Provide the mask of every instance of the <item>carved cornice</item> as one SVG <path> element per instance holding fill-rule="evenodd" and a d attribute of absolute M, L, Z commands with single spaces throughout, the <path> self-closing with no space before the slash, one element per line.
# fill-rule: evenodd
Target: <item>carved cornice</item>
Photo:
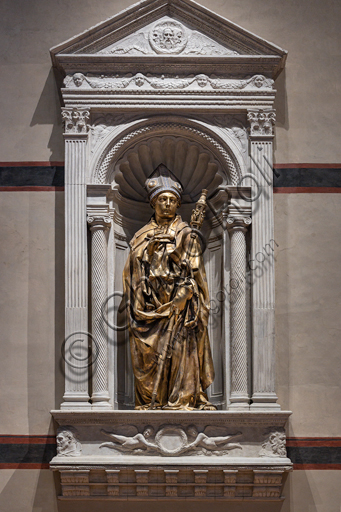
<path fill-rule="evenodd" d="M 232 425 L 255 426 L 274 426 L 283 427 L 291 414 L 290 411 L 267 412 L 231 411 L 200 411 L 200 415 L 195 412 L 180 412 L 172 411 L 171 418 L 172 423 L 179 423 L 183 425 L 190 424 L 200 419 L 200 422 L 207 424 L 212 423 L 228 427 Z M 99 425 L 118 424 L 122 425 L 141 424 L 148 424 L 151 422 L 158 422 L 165 423 L 166 417 L 163 411 L 95 411 L 97 412 L 53 410 L 51 413 L 58 424 L 63 425 L 67 424 L 90 425 Z M 167 419 L 170 424 L 169 415 Z"/>
<path fill-rule="evenodd" d="M 62 115 L 65 125 L 65 134 L 87 134 L 89 127 L 88 122 L 90 118 L 90 112 L 88 108 L 78 108 L 75 107 L 71 108 L 62 108 Z"/>
<path fill-rule="evenodd" d="M 250 138 L 254 137 L 271 138 L 274 136 L 274 128 L 276 117 L 275 110 L 260 110 L 249 110 L 247 115 L 247 119 L 250 124 Z"/>

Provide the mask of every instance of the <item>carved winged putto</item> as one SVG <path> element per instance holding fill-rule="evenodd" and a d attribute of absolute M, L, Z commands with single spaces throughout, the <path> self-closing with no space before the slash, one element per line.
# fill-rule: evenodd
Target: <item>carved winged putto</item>
<path fill-rule="evenodd" d="M 125 436 L 117 434 L 107 432 L 102 429 L 101 432 L 111 438 L 114 441 L 112 442 L 101 443 L 100 447 L 117 448 L 125 451 L 140 450 L 145 450 L 149 448 L 157 449 L 157 445 L 153 444 L 147 440 L 153 435 L 154 431 L 153 427 L 147 426 L 142 433 L 137 432 L 134 436 Z"/>

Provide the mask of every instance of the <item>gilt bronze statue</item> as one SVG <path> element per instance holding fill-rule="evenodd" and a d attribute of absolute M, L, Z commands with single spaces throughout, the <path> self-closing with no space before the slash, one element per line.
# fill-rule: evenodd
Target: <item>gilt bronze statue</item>
<path fill-rule="evenodd" d="M 215 410 L 215 406 L 209 402 L 205 391 L 214 380 L 214 371 L 207 329 L 209 310 L 209 295 L 201 248 L 196 231 L 202 224 L 205 207 L 205 198 L 207 191 L 204 191 L 193 212 L 190 226 L 175 213 L 181 202 L 182 186 L 168 169 L 162 163 L 147 181 L 146 186 L 150 203 L 155 212 L 148 224 L 138 231 L 130 242 L 130 253 L 123 272 L 124 292 L 128 309 L 130 343 L 132 362 L 135 379 L 135 409 L 150 409 L 191 410 L 198 409 Z"/>

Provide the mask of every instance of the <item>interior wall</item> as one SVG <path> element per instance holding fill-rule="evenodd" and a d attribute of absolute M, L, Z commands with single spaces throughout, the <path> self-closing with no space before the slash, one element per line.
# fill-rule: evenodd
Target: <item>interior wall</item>
<path fill-rule="evenodd" d="M 3 351 L 0 360 L 0 435 L 46 435 L 55 433 L 49 411 L 62 403 L 63 379 L 61 349 L 64 325 L 64 271 L 63 192 L 47 191 L 8 191 L 0 191 L 0 267 L 1 291 L 0 324 Z M 339 391 L 340 346 L 337 335 L 340 330 L 339 298 L 340 194 L 279 194 L 275 195 L 276 285 L 277 390 L 282 408 L 294 411 L 289 423 L 289 437 L 335 437 L 339 435 L 340 408 Z M 340 67 L 336 61 L 340 45 L 339 24 L 341 4 L 338 0 L 273 1 L 269 0 L 199 0 L 217 13 L 289 51 L 286 70 L 277 80 L 275 162 L 283 164 L 321 163 L 341 163 L 341 149 L 338 132 L 340 93 Z M 132 1 L 48 0 L 3 0 L 0 6 L 0 72 L 2 122 L 0 126 L 0 161 L 23 164 L 27 162 L 63 162 L 64 156 L 58 87 L 49 56 L 48 49 L 129 6 Z M 47 469 L 22 469 L 16 464 L 0 465 L 0 509 L 10 512 L 93 511 L 99 507 L 81 502 L 76 507 L 71 503 L 57 501 L 54 475 Z M 238 503 L 228 505 L 229 511 L 258 512 L 339 512 L 340 490 L 338 470 L 295 470 L 288 478 L 284 493 L 287 497 L 283 505 Z M 129 504 L 122 502 L 115 505 L 115 510 L 156 510 L 161 503 Z M 207 510 L 208 503 L 185 502 L 175 505 L 179 510 Z M 173 503 L 161 502 L 165 512 L 175 509 Z M 214 502 L 214 511 L 226 510 L 226 504 Z M 112 510 L 112 503 L 101 503 L 100 511 Z M 1 445 L 2 456 L 6 459 L 10 447 Z"/>

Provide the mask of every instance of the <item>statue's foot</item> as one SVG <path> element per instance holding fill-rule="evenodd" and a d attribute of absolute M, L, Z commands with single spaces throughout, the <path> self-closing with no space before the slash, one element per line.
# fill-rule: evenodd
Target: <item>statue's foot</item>
<path fill-rule="evenodd" d="M 199 407 L 199 410 L 203 410 L 216 411 L 217 409 L 217 407 L 210 403 L 206 403 L 208 404 L 204 404 Z"/>
<path fill-rule="evenodd" d="M 151 404 L 146 404 L 139 406 L 135 406 L 135 410 L 151 410 L 160 409 L 163 408 L 159 405 L 154 405 L 153 409 L 151 408 Z"/>

